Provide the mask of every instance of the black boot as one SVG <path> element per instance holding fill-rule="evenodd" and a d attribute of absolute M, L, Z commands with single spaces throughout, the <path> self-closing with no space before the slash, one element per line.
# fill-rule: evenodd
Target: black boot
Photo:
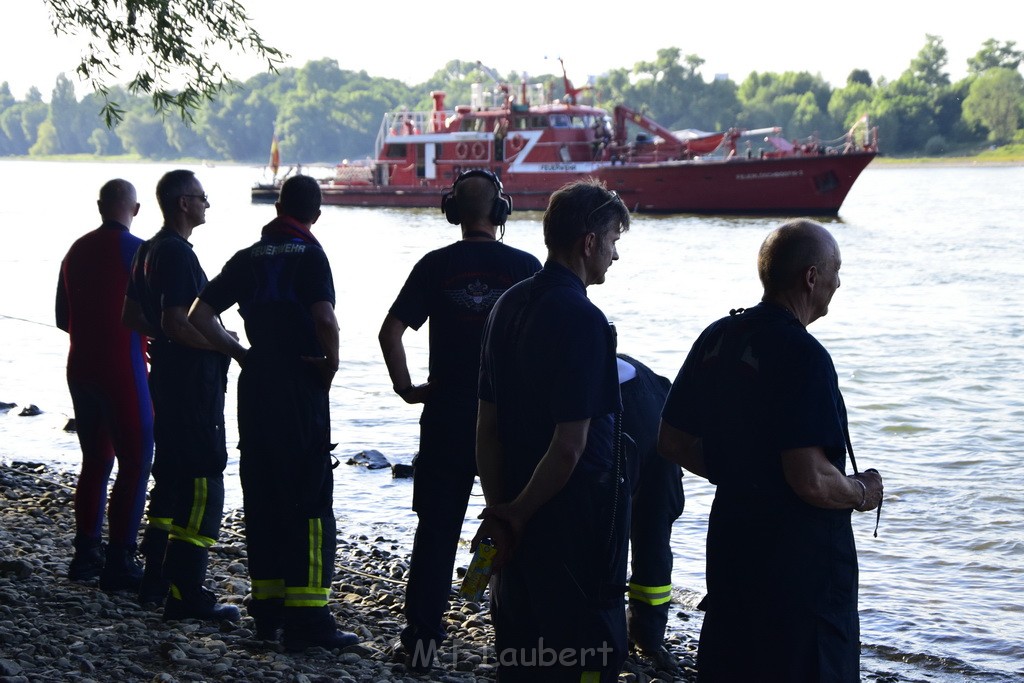
<path fill-rule="evenodd" d="M 215 593 L 207 589 L 199 586 L 185 587 L 180 588 L 172 583 L 164 605 L 164 620 L 196 619 L 210 621 L 223 621 L 236 622 L 240 620 L 241 616 L 239 609 L 233 605 L 218 604 Z"/>
<path fill-rule="evenodd" d="M 139 603 L 144 606 L 158 606 L 164 603 L 169 587 L 169 582 L 163 578 L 163 563 L 165 555 L 168 537 L 168 531 L 152 527 L 148 527 L 145 531 L 140 549 L 145 561 L 145 566 L 139 587 Z"/>
<path fill-rule="evenodd" d="M 100 588 L 105 591 L 119 591 L 124 590 L 139 591 L 144 572 L 143 567 L 137 558 L 135 545 L 109 543 L 106 548 L 106 556 L 104 568 L 100 575 Z"/>
<path fill-rule="evenodd" d="M 93 580 L 99 577 L 104 565 L 104 547 L 100 540 L 91 538 L 78 534 L 73 541 L 74 555 L 70 563 L 68 574 L 69 579 L 76 582 Z"/>
<path fill-rule="evenodd" d="M 321 647 L 327 649 L 344 648 L 359 642 L 359 638 L 356 634 L 340 630 L 335 619 L 326 607 L 286 607 L 284 611 L 285 617 L 283 640 L 285 649 L 291 652 L 299 652 L 311 647 Z"/>
<path fill-rule="evenodd" d="M 279 639 L 284 625 L 283 606 L 283 598 L 276 598 L 254 599 L 250 598 L 247 607 L 247 612 L 255 620 L 256 637 L 262 640 L 275 641 Z"/>

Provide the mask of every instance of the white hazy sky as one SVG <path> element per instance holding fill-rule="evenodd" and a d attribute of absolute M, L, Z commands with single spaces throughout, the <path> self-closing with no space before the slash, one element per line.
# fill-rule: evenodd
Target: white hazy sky
<path fill-rule="evenodd" d="M 580 85 L 590 76 L 655 58 L 658 48 L 679 47 L 683 56 L 694 53 L 706 61 L 700 72 L 708 79 L 721 72 L 740 83 L 750 72 L 808 71 L 821 74 L 832 86 L 841 86 L 852 69 L 865 68 L 875 77 L 898 78 L 925 43 L 927 33 L 942 37 L 949 56 L 947 69 L 954 81 L 966 75 L 966 58 L 975 54 L 987 38 L 1016 42 L 1017 49 L 1024 49 L 1024 8 L 1014 0 L 975 0 L 971 2 L 890 0 L 812 2 L 784 0 L 694 3 L 683 0 L 652 0 L 636 5 L 605 0 L 538 2 L 533 0 L 469 2 L 411 0 L 242 0 L 254 24 L 268 42 L 291 55 L 288 66 L 300 66 L 313 59 L 334 58 L 343 69 L 366 70 L 371 76 L 392 77 L 420 84 L 451 59 L 479 60 L 503 73 L 514 69 L 530 74 L 559 73 L 558 56 L 564 58 L 571 78 Z M 53 36 L 44 0 L 7 0 L 0 25 L 0 81 L 6 80 L 18 99 L 34 84 L 48 100 L 57 74 L 63 72 L 72 78 L 83 46 L 79 39 Z M 264 69 L 260 61 L 227 53 L 210 56 L 228 66 L 234 77 L 242 80 Z M 75 85 L 80 97 L 88 88 Z"/>

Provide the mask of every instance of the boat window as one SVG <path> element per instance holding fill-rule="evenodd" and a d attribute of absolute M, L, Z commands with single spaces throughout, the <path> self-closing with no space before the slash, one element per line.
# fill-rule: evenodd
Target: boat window
<path fill-rule="evenodd" d="M 406 144 L 391 144 L 387 146 L 387 152 L 386 156 L 389 158 L 405 158 L 407 154 Z"/>
<path fill-rule="evenodd" d="M 554 114 L 549 117 L 550 126 L 556 128 L 565 128 L 570 127 L 570 121 L 568 116 L 563 114 Z"/>

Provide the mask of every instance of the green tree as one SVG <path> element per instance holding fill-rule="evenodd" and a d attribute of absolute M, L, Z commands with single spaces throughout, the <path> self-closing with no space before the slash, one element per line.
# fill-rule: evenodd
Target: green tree
<path fill-rule="evenodd" d="M 632 69 L 614 69 L 596 79 L 597 105 L 609 109 L 621 103 L 643 112 L 670 129 L 695 128 L 707 130 L 723 129 L 733 125 L 738 107 L 735 84 L 726 80 L 717 80 L 707 83 L 699 72 L 705 61 L 693 53 L 682 58 L 679 48 L 658 49 L 654 60 L 637 62 Z"/>
<path fill-rule="evenodd" d="M 20 128 L 25 147 L 24 153 L 28 153 L 28 151 L 36 142 L 41 124 L 48 118 L 49 108 L 43 101 L 37 88 L 32 87 L 26 97 L 26 101 L 18 104 L 8 110 L 17 112 L 17 123 Z"/>
<path fill-rule="evenodd" d="M 0 113 L 16 103 L 16 101 L 10 90 L 9 83 L 6 81 L 0 83 Z"/>
<path fill-rule="evenodd" d="M 263 91 L 249 91 L 243 88 L 223 95 L 205 107 L 197 119 L 197 131 L 217 158 L 251 162 L 264 160 L 271 142 L 278 108 Z"/>
<path fill-rule="evenodd" d="M 46 118 L 38 127 L 36 140 L 29 150 L 29 155 L 34 156 L 44 156 L 58 154 L 62 152 L 59 136 L 55 126 L 50 118 Z"/>
<path fill-rule="evenodd" d="M 847 78 L 846 85 L 860 84 L 870 88 L 873 84 L 873 81 L 869 72 L 863 69 L 856 69 L 851 71 Z"/>
<path fill-rule="evenodd" d="M 308 95 L 320 91 L 337 92 L 344 86 L 348 79 L 345 73 L 340 69 L 335 59 L 324 59 L 307 62 L 296 74 L 296 89 L 299 93 Z"/>
<path fill-rule="evenodd" d="M 989 139 L 996 143 L 1005 143 L 1010 141 L 1020 126 L 1022 109 L 1024 105 L 1024 79 L 1018 70 L 1001 67 L 993 67 L 987 69 L 975 78 L 970 87 L 969 93 L 963 104 L 963 115 L 966 122 L 982 124 L 989 132 Z"/>
<path fill-rule="evenodd" d="M 0 117 L 11 107 L 15 104 L 15 100 L 10 91 L 9 84 L 5 81 L 0 86 Z M 0 155 L 10 155 L 15 154 L 15 146 L 13 142 L 2 129 L 2 125 L 0 125 Z"/>
<path fill-rule="evenodd" d="M 111 155 L 118 155 L 123 153 L 124 149 L 119 137 L 106 127 L 100 127 L 93 130 L 87 140 L 90 148 L 93 153 L 100 156 Z"/>
<path fill-rule="evenodd" d="M 740 110 L 740 106 L 737 94 L 738 86 L 730 79 L 716 79 L 706 86 L 690 105 L 691 120 L 687 127 L 713 131 L 718 130 L 725 130 L 734 125 Z"/>
<path fill-rule="evenodd" d="M 57 149 L 51 153 L 62 153 L 67 154 L 83 152 L 87 149 L 86 143 L 88 135 L 92 129 L 91 121 L 94 121 L 94 113 L 86 118 L 91 120 L 83 120 L 81 109 L 75 93 L 74 84 L 62 73 L 57 77 L 55 86 L 51 95 L 49 119 L 53 124 L 57 138 Z"/>
<path fill-rule="evenodd" d="M 738 96 L 742 110 L 736 122 L 742 127 L 754 128 L 772 125 L 782 126 L 789 137 L 804 137 L 815 134 L 823 138 L 833 138 L 845 131 L 826 114 L 833 89 L 819 74 L 815 75 L 808 72 L 762 73 L 753 72 L 739 85 Z"/>
<path fill-rule="evenodd" d="M 908 73 L 914 78 L 932 87 L 948 86 L 950 82 L 949 74 L 945 72 L 948 61 L 948 52 L 944 46 L 942 38 L 931 34 L 926 34 L 926 43 L 912 61 Z"/>
<path fill-rule="evenodd" d="M 244 6 L 236 0 L 43 0 L 50 9 L 54 34 L 89 34 L 88 50 L 75 71 L 99 93 L 108 95 L 110 80 L 122 72 L 121 62 L 127 58 L 141 60 L 142 65 L 129 80 L 128 91 L 133 94 L 150 95 L 155 110 L 161 113 L 176 111 L 182 119 L 191 120 L 194 112 L 203 101 L 210 100 L 231 82 L 230 75 L 210 55 L 226 50 L 252 54 L 265 62 L 271 71 L 281 64 L 285 56 L 281 51 L 265 43 L 262 37 L 250 24 Z M 123 117 L 126 110 L 117 102 L 107 98 L 101 112 L 108 127 Z"/>
<path fill-rule="evenodd" d="M 845 88 L 839 89 L 833 92 L 828 105 L 828 112 L 834 121 L 841 123 L 842 127 L 848 131 L 865 113 L 870 114 L 870 107 L 874 94 L 874 89 L 870 86 L 851 79 Z"/>
<path fill-rule="evenodd" d="M 877 90 L 870 107 L 874 121 L 882 133 L 886 150 L 895 153 L 908 153 L 923 150 L 928 140 L 939 133 L 934 114 L 935 91 L 923 81 L 915 78 L 909 72 L 905 72 L 899 79 Z"/>
<path fill-rule="evenodd" d="M 163 120 L 164 134 L 168 144 L 173 151 L 173 156 L 205 159 L 217 156 L 210 147 L 205 136 L 200 133 L 195 126 L 191 125 L 177 117 L 168 117 Z M 242 157 L 236 160 L 244 160 Z"/>
<path fill-rule="evenodd" d="M 6 140 L 6 153 L 12 155 L 26 155 L 30 146 L 25 134 L 22 123 L 22 111 L 26 105 L 19 103 L 0 111 L 0 128 Z"/>
<path fill-rule="evenodd" d="M 359 156 L 364 156 L 371 149 L 370 145 L 355 147 L 350 139 L 354 132 L 346 124 L 337 93 L 320 92 L 310 97 L 292 97 L 282 105 L 278 118 L 277 127 L 283 159 L 306 163 L 336 163 L 349 152 L 356 150 Z"/>
<path fill-rule="evenodd" d="M 990 38 L 984 42 L 978 53 L 967 60 L 969 74 L 975 75 L 980 74 L 989 69 L 998 68 L 1005 68 L 1017 71 L 1024 56 L 1024 52 L 1015 49 L 1016 41 L 1008 41 L 1002 43 Z"/>
<path fill-rule="evenodd" d="M 123 119 L 118 126 L 118 133 L 126 151 L 150 159 L 160 159 L 173 158 L 175 152 L 167 140 L 162 118 L 151 112 L 130 111 L 125 114 Z"/>

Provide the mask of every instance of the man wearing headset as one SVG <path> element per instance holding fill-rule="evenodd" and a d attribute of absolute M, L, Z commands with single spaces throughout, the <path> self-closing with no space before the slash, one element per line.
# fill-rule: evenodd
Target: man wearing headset
<path fill-rule="evenodd" d="M 462 172 L 442 199 L 442 209 L 449 223 L 461 226 L 462 240 L 428 253 L 416 264 L 384 320 L 378 337 L 395 393 L 409 404 L 422 403 L 419 452 L 414 460 L 413 508 L 418 516 L 404 610 L 407 622 L 401 636 L 408 668 L 421 671 L 431 667 L 438 644 L 446 638 L 442 615 L 447 610 L 456 552 L 476 472 L 475 447 L 480 340 L 484 323 L 495 301 L 507 288 L 539 271 L 542 264 L 532 255 L 499 242 L 496 233 L 503 228 L 513 204 L 493 172 L 477 169 Z M 412 383 L 402 338 L 407 328 L 418 330 L 429 317 L 429 374 L 425 384 Z"/>

